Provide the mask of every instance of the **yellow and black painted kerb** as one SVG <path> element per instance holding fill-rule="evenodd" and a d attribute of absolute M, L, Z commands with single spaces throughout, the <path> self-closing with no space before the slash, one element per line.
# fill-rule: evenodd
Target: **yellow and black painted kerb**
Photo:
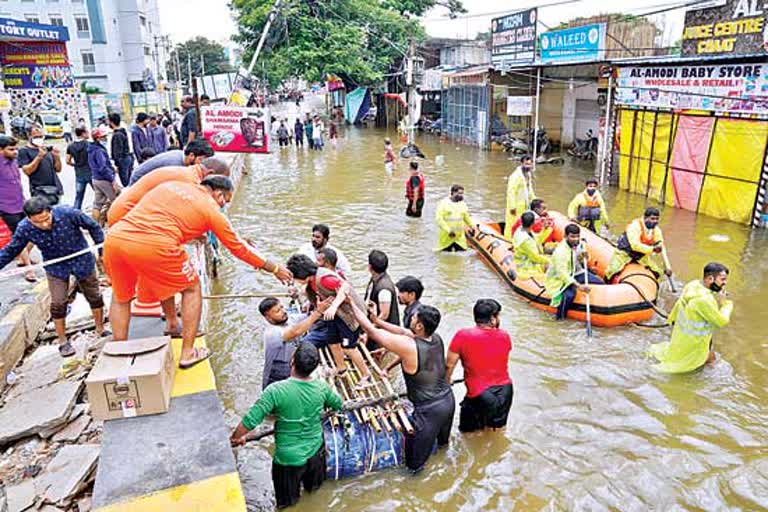
<path fill-rule="evenodd" d="M 205 361 L 188 370 L 176 370 L 169 411 L 165 414 L 115 420 L 105 422 L 94 493 L 94 508 L 100 512 L 164 512 L 168 511 L 201 512 L 245 512 L 246 506 L 234 457 L 229 442 L 229 433 L 224 421 L 223 409 L 217 394 L 215 380 L 209 361 Z M 160 318 L 134 317 L 132 321 L 130 338 L 156 336 L 165 327 Z M 173 340 L 174 358 L 178 364 L 182 340 Z M 196 346 L 205 347 L 205 337 L 196 339 Z"/>

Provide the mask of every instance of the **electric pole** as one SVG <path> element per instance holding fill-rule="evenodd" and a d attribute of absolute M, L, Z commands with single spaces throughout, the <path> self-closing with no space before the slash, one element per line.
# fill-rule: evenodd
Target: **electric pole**
<path fill-rule="evenodd" d="M 205 67 L 204 54 L 201 54 L 201 76 L 204 77 L 205 75 Z"/>
<path fill-rule="evenodd" d="M 188 83 L 189 90 L 192 91 L 193 83 L 192 73 L 191 62 L 191 55 L 189 51 L 187 53 L 188 75 L 189 82 Z"/>
<path fill-rule="evenodd" d="M 414 74 L 415 58 L 415 44 L 413 39 L 410 39 L 409 48 L 406 65 L 407 106 L 407 136 L 409 145 L 415 143 L 415 139 L 414 129 L 416 122 L 415 118 L 416 110 L 416 98 Z"/>
<path fill-rule="evenodd" d="M 268 33 L 272 23 L 276 17 L 282 4 L 282 0 L 276 0 L 274 5 L 269 14 L 256 49 L 247 70 L 248 76 L 252 73 L 259 55 L 265 42 Z"/>

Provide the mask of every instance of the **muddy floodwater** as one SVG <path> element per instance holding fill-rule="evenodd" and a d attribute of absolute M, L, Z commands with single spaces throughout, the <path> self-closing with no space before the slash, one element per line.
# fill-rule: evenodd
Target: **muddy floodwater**
<path fill-rule="evenodd" d="M 228 213 L 237 230 L 256 241 L 264 254 L 284 260 L 309 239 L 312 223 L 330 224 L 332 243 L 344 250 L 353 267 L 351 280 L 362 290 L 367 280 L 367 253 L 375 247 L 388 253 L 393 280 L 410 273 L 421 278 L 426 288 L 424 302 L 438 307 L 444 315 L 439 331 L 447 343 L 458 329 L 472 325 L 471 307 L 477 298 L 494 297 L 503 304 L 502 325 L 513 337 L 513 350 L 508 364 L 516 389 L 509 424 L 504 432 L 460 435 L 455 421 L 450 447 L 432 458 L 423 474 L 413 477 L 400 468 L 345 481 L 329 481 L 316 493 L 303 496 L 296 510 L 374 511 L 603 510 L 755 510 L 768 508 L 768 321 L 768 238 L 766 232 L 665 207 L 661 219 L 678 285 L 697 277 L 708 260 L 719 260 L 732 268 L 728 289 L 736 308 L 730 325 L 715 336 L 719 360 L 716 366 L 691 375 L 669 376 L 655 373 L 645 355 L 649 344 L 666 340 L 669 330 L 632 327 L 595 330 L 594 339 L 588 340 L 582 323 L 558 323 L 517 296 L 471 251 L 461 256 L 435 254 L 434 208 L 455 182 L 465 186 L 468 206 L 475 220 L 503 219 L 507 175 L 515 168 L 505 154 L 486 152 L 424 136 L 417 141 L 426 155 L 427 201 L 422 220 L 404 216 L 405 165 L 402 161 L 392 178 L 384 174 L 382 139 L 388 134 L 380 129 L 342 128 L 338 145 L 319 152 L 292 148 L 249 158 L 249 170 Z M 209 333 L 214 365 L 229 424 L 233 426 L 261 393 L 263 323 L 254 300 L 213 301 Z M 270 472 L 272 442 L 266 439 L 238 451 L 238 463 L 250 511 L 273 508 Z M 563 211 L 593 167 L 568 161 L 563 167 L 538 167 L 535 190 L 553 209 Z M 234 294 L 279 289 L 275 281 L 226 255 L 213 292 Z M 646 199 L 611 188 L 604 192 L 616 233 L 643 210 Z M 659 305 L 668 311 L 675 299 L 665 284 Z M 459 401 L 464 395 L 463 384 L 453 387 Z M 444 164 L 435 165 L 435 156 L 443 155 Z"/>

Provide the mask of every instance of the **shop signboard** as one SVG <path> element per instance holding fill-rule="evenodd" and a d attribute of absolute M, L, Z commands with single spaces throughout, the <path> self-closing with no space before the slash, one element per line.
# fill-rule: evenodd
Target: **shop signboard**
<path fill-rule="evenodd" d="M 13 89 L 70 88 L 74 86 L 74 80 L 67 54 L 65 43 L 53 42 L 27 42 L 22 45 L 6 44 L 1 46 L 2 56 L 3 78 L 5 88 Z"/>
<path fill-rule="evenodd" d="M 768 32 L 766 32 L 766 17 L 768 10 L 764 8 L 762 0 L 728 0 L 721 2 L 715 2 L 708 8 L 695 7 L 686 11 L 682 42 L 682 56 L 693 56 L 730 55 L 768 53 Z"/>
<path fill-rule="evenodd" d="M 46 41 L 69 41 L 69 33 L 67 27 L 62 26 L 34 23 L 8 18 L 0 18 L 0 40 Z"/>
<path fill-rule="evenodd" d="M 531 116 L 533 111 L 533 103 L 534 97 L 530 96 L 507 96 L 507 116 Z"/>
<path fill-rule="evenodd" d="M 762 63 L 744 64 L 651 66 L 647 67 L 618 67 L 616 103 L 624 105 L 662 108 L 703 110 L 721 112 L 733 112 L 759 114 L 768 114 L 768 64 Z"/>
<path fill-rule="evenodd" d="M 265 153 L 269 151 L 270 116 L 268 110 L 264 108 L 249 108 L 230 106 L 223 106 L 219 107 L 205 107 L 201 108 L 203 137 L 209 141 L 214 151 L 252 153 Z"/>
<path fill-rule="evenodd" d="M 603 59 L 606 40 L 606 23 L 600 23 L 553 31 L 541 34 L 540 39 L 540 60 L 544 63 L 572 62 L 598 61 Z"/>
<path fill-rule="evenodd" d="M 534 8 L 492 19 L 491 33 L 492 37 L 491 59 L 493 66 L 499 70 L 514 64 L 532 63 L 535 57 L 537 14 L 537 9 Z"/>
<path fill-rule="evenodd" d="M 107 94 L 92 94 L 88 95 L 88 99 L 91 122 L 94 127 L 102 117 L 106 118 L 108 114 L 107 101 Z"/>

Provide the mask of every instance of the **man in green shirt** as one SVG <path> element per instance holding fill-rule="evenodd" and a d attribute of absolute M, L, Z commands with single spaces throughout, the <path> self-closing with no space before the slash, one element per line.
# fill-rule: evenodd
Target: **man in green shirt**
<path fill-rule="evenodd" d="M 291 378 L 269 385 L 232 434 L 230 443 L 234 446 L 245 444 L 245 434 L 258 426 L 268 414 L 276 416 L 275 429 L 275 451 L 272 468 L 272 475 L 278 509 L 296 504 L 300 497 L 302 483 L 307 493 L 318 489 L 326 478 L 326 457 L 321 416 L 325 408 L 340 410 L 342 406 L 342 399 L 331 390 L 326 382 L 309 377 L 319 364 L 318 349 L 308 342 L 301 342 L 291 358 Z"/>

